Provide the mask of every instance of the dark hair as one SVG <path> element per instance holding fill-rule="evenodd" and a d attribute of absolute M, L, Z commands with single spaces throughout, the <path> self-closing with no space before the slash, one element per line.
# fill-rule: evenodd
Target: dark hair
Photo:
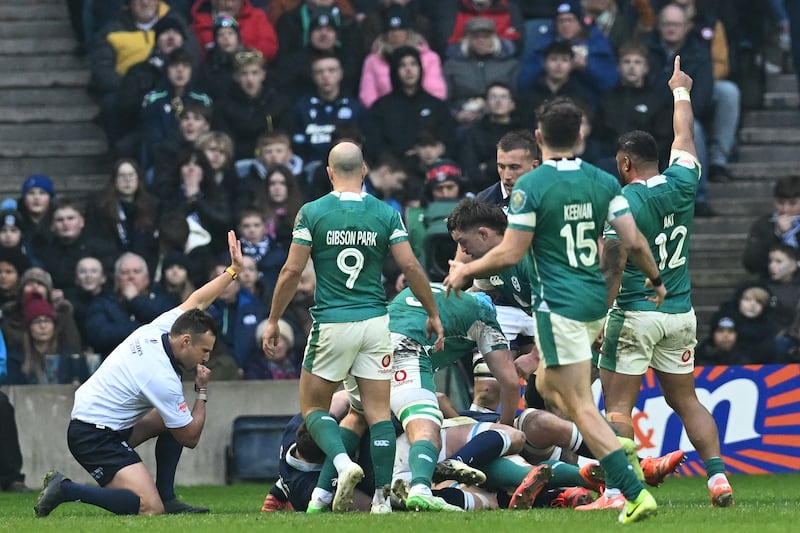
<path fill-rule="evenodd" d="M 309 432 L 304 421 L 298 427 L 295 434 L 296 450 L 301 455 L 303 460 L 310 463 L 320 464 L 324 462 L 326 457 L 324 452 L 319 447 Z"/>
<path fill-rule="evenodd" d="M 410 56 L 414 58 L 420 70 L 420 74 L 417 83 L 417 87 L 421 87 L 424 74 L 420 53 L 418 49 L 412 46 L 403 45 L 397 48 L 393 51 L 389 59 L 391 85 L 393 90 L 402 90 L 403 84 L 399 75 L 399 67 L 403 58 Z"/>
<path fill-rule="evenodd" d="M 78 199 L 73 197 L 61 196 L 54 202 L 53 209 L 53 214 L 57 210 L 62 209 L 69 208 L 73 209 L 79 213 L 82 217 L 85 216 L 85 210 L 83 205 Z"/>
<path fill-rule="evenodd" d="M 419 146 L 425 147 L 434 146 L 440 144 L 444 145 L 444 142 L 440 135 L 439 135 L 434 131 L 426 128 L 418 131 L 416 135 L 414 145 Z"/>
<path fill-rule="evenodd" d="M 193 57 L 187 49 L 183 47 L 179 47 L 169 53 L 166 58 L 164 63 L 166 67 L 176 64 L 182 64 L 190 66 L 188 67 L 193 67 Z"/>
<path fill-rule="evenodd" d="M 191 98 L 185 98 L 183 101 L 183 106 L 178 114 L 179 120 L 184 118 L 187 113 L 191 112 L 204 118 L 206 122 L 210 125 L 212 117 L 212 107 L 199 100 Z"/>
<path fill-rule="evenodd" d="M 502 136 L 497 144 L 497 149 L 507 152 L 515 150 L 520 150 L 527 151 L 533 158 L 537 160 L 541 158 L 538 145 L 534 136 L 529 130 L 520 129 L 511 131 Z"/>
<path fill-rule="evenodd" d="M 217 337 L 217 329 L 216 324 L 211 316 L 199 309 L 190 309 L 179 316 L 172 326 L 169 333 L 170 337 L 177 337 L 184 334 L 188 334 L 193 337 L 210 332 L 213 336 Z"/>
<path fill-rule="evenodd" d="M 448 232 L 459 231 L 468 231 L 483 226 L 503 234 L 507 225 L 507 219 L 505 214 L 501 207 L 479 200 L 471 198 L 465 198 L 460 201 L 452 212 L 447 216 L 447 226 Z"/>
<path fill-rule="evenodd" d="M 634 42 L 627 42 L 620 46 L 617 57 L 620 61 L 624 56 L 634 54 L 638 55 L 644 58 L 645 62 L 649 64 L 648 52 L 647 48 L 637 42 L 633 41 Z"/>
<path fill-rule="evenodd" d="M 656 140 L 650 133 L 640 130 L 634 130 L 621 135 L 618 140 L 617 151 L 629 156 L 633 160 L 638 162 L 653 163 L 657 164 L 659 159 L 658 154 L 658 146 Z"/>
<path fill-rule="evenodd" d="M 189 236 L 190 231 L 186 217 L 179 212 L 170 212 L 163 215 L 160 219 L 158 230 L 158 236 L 159 244 L 163 246 L 165 250 L 176 250 L 183 251 Z"/>
<path fill-rule="evenodd" d="M 551 100 L 546 101 L 537 109 L 536 114 L 544 144 L 553 149 L 562 150 L 572 150 L 578 139 L 583 114 L 583 110 L 571 99 L 564 97 L 557 97 Z"/>
<path fill-rule="evenodd" d="M 296 178 L 289 168 L 284 165 L 272 165 L 266 169 L 265 174 L 263 187 L 258 190 L 252 206 L 261 213 L 267 224 L 280 215 L 291 224 L 294 220 L 296 215 L 303 203 L 303 195 Z M 287 189 L 287 197 L 285 201 L 281 203 L 275 202 L 269 194 L 270 182 L 270 177 L 276 173 L 281 174 L 285 178 Z"/>
<path fill-rule="evenodd" d="M 567 55 L 570 59 L 574 58 L 574 52 L 571 45 L 565 41 L 553 41 L 543 49 L 543 56 L 546 60 L 546 58 L 552 55 Z"/>
<path fill-rule="evenodd" d="M 191 147 L 183 152 L 177 160 L 177 164 L 175 174 L 175 182 L 178 188 L 180 188 L 181 182 L 181 168 L 193 161 L 198 164 L 202 170 L 203 177 L 200 183 L 200 191 L 207 197 L 212 197 L 216 193 L 217 187 L 214 177 L 214 171 L 209 162 L 203 150 L 195 147 Z"/>
<path fill-rule="evenodd" d="M 313 52 L 310 62 L 310 71 L 314 70 L 312 65 L 318 61 L 328 59 L 332 59 L 336 60 L 339 64 L 340 68 L 342 68 L 342 61 L 333 51 L 327 50 L 317 51 Z"/>
<path fill-rule="evenodd" d="M 364 135 L 361 129 L 353 122 L 341 122 L 335 125 L 335 128 L 331 135 L 331 147 L 341 142 L 346 141 L 351 142 L 361 147 L 363 147 L 365 143 Z"/>
<path fill-rule="evenodd" d="M 778 242 L 772 244 L 769 248 L 768 252 L 778 251 L 783 253 L 787 255 L 791 260 L 796 261 L 800 260 L 800 250 L 792 246 L 782 242 Z"/>
<path fill-rule="evenodd" d="M 792 199 L 800 197 L 800 176 L 792 175 L 790 176 L 783 176 L 776 181 L 773 190 L 773 196 L 777 199 Z"/>
<path fill-rule="evenodd" d="M 133 168 L 138 180 L 137 188 L 133 198 L 135 216 L 133 227 L 139 230 L 148 230 L 153 228 L 155 224 L 155 211 L 153 199 L 145 190 L 145 177 L 139 165 L 133 158 L 121 158 L 114 163 L 109 179 L 103 187 L 98 196 L 97 210 L 105 219 L 112 222 L 115 226 L 120 223 L 119 195 L 116 185 L 116 178 L 121 166 L 127 163 Z"/>
<path fill-rule="evenodd" d="M 509 85 L 503 82 L 499 81 L 494 81 L 488 84 L 484 93 L 484 97 L 488 98 L 489 91 L 495 88 L 499 88 L 508 91 L 511 97 L 512 101 L 516 99 L 516 95 L 514 89 Z"/>

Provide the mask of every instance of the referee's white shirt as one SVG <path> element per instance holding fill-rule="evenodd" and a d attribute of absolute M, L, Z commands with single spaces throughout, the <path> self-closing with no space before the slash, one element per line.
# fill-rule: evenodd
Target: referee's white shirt
<path fill-rule="evenodd" d="M 71 418 L 116 430 L 128 429 L 133 426 L 155 406 L 168 428 L 186 427 L 192 420 L 190 409 L 185 400 L 181 382 L 162 341 L 163 334 L 168 332 L 176 320 L 183 312 L 180 308 L 175 308 L 157 317 L 154 321 L 135 330 L 109 355 L 94 374 L 76 391 Z"/>

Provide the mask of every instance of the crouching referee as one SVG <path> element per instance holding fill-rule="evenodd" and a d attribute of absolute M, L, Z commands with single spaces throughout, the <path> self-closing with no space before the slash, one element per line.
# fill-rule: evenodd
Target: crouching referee
<path fill-rule="evenodd" d="M 44 488 L 34 508 L 37 517 L 47 516 L 62 502 L 78 502 L 92 504 L 119 515 L 191 512 L 208 512 L 207 508 L 189 506 L 175 498 L 173 487 L 175 472 L 183 445 L 192 449 L 198 444 L 206 416 L 207 386 L 211 371 L 205 366 L 216 340 L 215 323 L 204 311 L 238 275 L 242 267 L 242 256 L 240 244 L 234 232 L 230 230 L 228 237 L 231 265 L 220 275 L 192 293 L 184 303 L 134 331 L 106 359 L 100 367 L 76 392 L 67 438 L 70 451 L 101 487 L 76 484 L 55 470 L 45 475 Z M 157 475 L 155 482 L 134 449 L 143 442 L 156 436 Z M 196 369 L 195 389 L 197 393 L 191 411 L 183 394 L 180 372 Z"/>

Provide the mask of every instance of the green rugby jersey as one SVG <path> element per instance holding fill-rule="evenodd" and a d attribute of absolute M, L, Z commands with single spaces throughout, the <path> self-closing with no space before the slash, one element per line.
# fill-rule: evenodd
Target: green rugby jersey
<path fill-rule="evenodd" d="M 600 272 L 597 242 L 606 222 L 629 212 L 629 208 L 615 177 L 577 158 L 546 161 L 537 168 L 521 176 L 515 185 L 509 203 L 508 228 L 534 233 L 531 247 L 533 311 L 551 311 L 574 320 L 591 321 L 602 318 L 606 312 L 606 288 L 604 278 Z"/>
<path fill-rule="evenodd" d="M 407 232 L 397 211 L 371 195 L 364 193 L 346 193 L 332 192 L 303 206 L 297 215 L 293 232 L 293 243 L 310 247 L 316 276 L 315 304 L 311 311 L 313 318 L 322 323 L 355 322 L 386 314 L 386 296 L 381 281 L 383 263 L 391 245 L 407 240 Z"/>
<path fill-rule="evenodd" d="M 432 282 L 431 287 L 438 307 L 444 331 L 445 342 L 443 351 L 434 352 L 432 346 L 434 339 L 427 339 L 425 327 L 427 314 L 409 288 L 405 288 L 389 303 L 390 331 L 410 338 L 429 348 L 428 353 L 434 371 L 447 366 L 464 356 L 470 354 L 476 346 L 483 355 L 493 350 L 508 349 L 508 343 L 497 321 L 494 307 L 482 304 L 476 297 L 462 291 L 453 292 L 447 297 L 443 285 Z"/>
<path fill-rule="evenodd" d="M 638 227 L 648 242 L 668 292 L 667 297 L 657 311 L 668 313 L 687 313 L 692 307 L 690 295 L 691 286 L 688 268 L 688 255 L 693 224 L 695 197 L 700 175 L 700 166 L 695 157 L 684 151 L 674 151 L 671 155 L 671 164 L 664 172 L 645 181 L 628 184 L 623 189 L 623 194 L 628 201 Z M 653 290 L 645 288 L 645 276 L 629 259 L 623 273 L 621 289 L 616 299 L 617 304 L 622 310 L 655 311 L 657 306 L 645 298 L 654 295 Z M 606 236 L 616 238 L 615 232 L 607 226 Z"/>
<path fill-rule="evenodd" d="M 519 308 L 527 314 L 532 316 L 531 297 L 531 282 L 532 268 L 530 257 L 527 253 L 520 262 L 495 275 L 486 278 L 474 280 L 474 286 L 483 291 L 495 291 L 498 297 L 495 301 L 496 305 L 500 305 Z"/>

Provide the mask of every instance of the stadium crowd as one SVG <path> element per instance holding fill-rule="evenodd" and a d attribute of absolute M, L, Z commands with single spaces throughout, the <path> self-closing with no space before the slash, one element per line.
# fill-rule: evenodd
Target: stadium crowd
<path fill-rule="evenodd" d="M 676 54 L 693 82 L 691 96 L 697 157 L 703 169 L 693 215 L 714 216 L 705 180 L 723 183 L 732 179 L 726 165 L 734 161 L 743 76 L 753 51 L 765 47 L 768 24 L 776 28 L 786 49 L 800 40 L 789 38 L 791 14 L 776 0 L 766 12 L 743 1 L 685 0 L 567 0 L 196 0 L 87 0 L 70 2 L 78 39 L 91 67 L 91 89 L 101 104 L 100 121 L 106 132 L 114 162 L 104 187 L 84 204 L 57 191 L 48 175 L 31 175 L 22 184 L 19 198 L 4 201 L 0 215 L 0 322 L 7 356 L 5 384 L 83 383 L 133 331 L 183 303 L 195 290 L 225 273 L 231 259 L 225 231 L 235 227 L 243 257 L 241 270 L 207 309 L 220 332 L 207 364 L 215 379 L 297 379 L 311 327 L 316 275 L 309 263 L 281 318 L 276 352 L 266 358 L 261 343 L 279 273 L 287 259 L 295 218 L 302 206 L 331 191 L 326 168 L 330 147 L 345 139 L 362 148 L 368 169 L 362 188 L 398 212 L 407 225 L 412 248 L 434 282 L 446 275 L 425 244 L 436 223 L 433 206 L 446 205 L 442 221 L 460 198 L 476 196 L 504 179 L 497 143 L 508 133 L 535 129 L 538 105 L 564 95 L 580 105 L 584 140 L 574 154 L 617 176 L 617 137 L 633 129 L 649 131 L 657 142 L 660 167 L 668 166 L 672 140 L 673 95 L 668 85 Z M 800 186 L 795 178 L 780 178 L 775 185 L 776 212 L 754 223 L 743 263 L 760 280 L 739 290 L 714 316 L 711 336 L 698 347 L 696 364 L 776 363 L 800 360 L 798 245 Z M 459 461 L 488 470 L 511 501 L 472 492 L 436 492 L 448 505 L 465 508 L 530 506 L 544 487 L 580 486 L 585 492 L 543 491 L 544 503 L 574 506 L 592 501 L 585 493 L 602 485 L 593 469 L 565 469 L 553 447 L 590 456 L 571 425 L 566 439 L 532 446 L 552 460 L 547 466 L 521 471 L 499 459 L 532 439 L 482 426 L 479 432 L 496 458 L 454 445 L 441 451 L 461 476 L 472 471 Z M 382 271 L 388 301 L 405 287 L 401 269 L 389 259 Z M 322 463 L 319 450 L 297 433 L 296 455 L 289 465 Z M 672 455 L 666 464 L 644 464 L 649 484 L 658 484 L 680 459 Z M 285 508 L 290 496 L 275 490 L 264 507 Z M 16 474 L 2 488 L 21 486 Z"/>

